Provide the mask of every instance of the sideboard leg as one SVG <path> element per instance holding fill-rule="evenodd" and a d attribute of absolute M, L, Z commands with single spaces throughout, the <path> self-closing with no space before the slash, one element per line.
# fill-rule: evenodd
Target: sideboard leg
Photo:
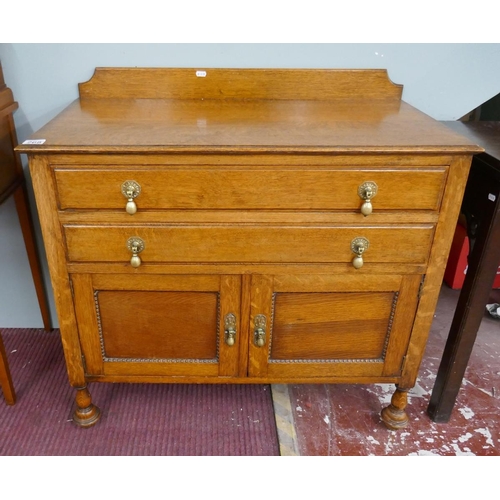
<path fill-rule="evenodd" d="M 77 389 L 76 398 L 75 398 L 77 407 L 75 410 L 73 417 L 73 422 L 79 426 L 84 427 L 90 427 L 97 423 L 101 414 L 99 408 L 92 403 L 91 395 L 86 386 Z"/>
<path fill-rule="evenodd" d="M 387 428 L 391 430 L 398 430 L 404 428 L 408 425 L 409 421 L 408 417 L 405 411 L 407 404 L 407 397 L 408 389 L 402 389 L 396 386 L 396 390 L 392 396 L 390 405 L 382 410 L 381 415 L 383 421 Z"/>

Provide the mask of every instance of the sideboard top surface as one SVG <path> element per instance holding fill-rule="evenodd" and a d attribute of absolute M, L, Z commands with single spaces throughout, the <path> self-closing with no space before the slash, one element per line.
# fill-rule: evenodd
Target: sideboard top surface
<path fill-rule="evenodd" d="M 55 118 L 29 138 L 46 140 L 43 144 L 22 144 L 16 149 L 22 153 L 109 152 L 255 152 L 350 153 L 474 153 L 482 151 L 479 146 L 401 100 L 402 86 L 391 83 L 385 70 L 203 70 L 204 76 L 197 76 L 201 70 L 189 69 L 98 68 L 92 79 L 79 85 L 80 97 Z"/>

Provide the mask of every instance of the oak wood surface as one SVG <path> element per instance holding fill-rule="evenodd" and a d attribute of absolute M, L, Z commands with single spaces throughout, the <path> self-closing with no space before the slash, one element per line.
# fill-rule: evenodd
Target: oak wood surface
<path fill-rule="evenodd" d="M 276 360 L 296 359 L 301 360 L 330 359 L 382 359 L 394 297 L 394 293 L 364 293 L 313 293 L 280 293 L 276 295 L 274 306 L 274 316 L 272 334 L 271 359 Z"/>
<path fill-rule="evenodd" d="M 252 292 L 252 319 L 258 314 L 264 314 L 272 319 L 268 332 L 269 352 L 263 352 L 262 348 L 251 346 L 253 365 L 251 376 L 262 376 L 263 372 L 273 377 L 281 376 L 288 377 L 294 372 L 304 377 L 314 377 L 321 373 L 331 376 L 345 376 L 348 372 L 354 377 L 358 375 L 391 376 L 399 372 L 410 334 L 418 298 L 417 292 L 421 279 L 420 275 L 399 276 L 395 275 L 338 276 L 331 275 L 276 275 L 272 277 L 254 276 Z"/>
<path fill-rule="evenodd" d="M 285 262 L 307 263 L 350 262 L 354 256 L 351 247 L 351 241 L 360 236 L 368 239 L 370 246 L 363 255 L 366 262 L 419 264 L 427 262 L 434 231 L 432 225 L 417 225 L 376 227 L 322 226 L 279 226 L 192 225 L 125 226 L 79 226 L 65 225 L 64 230 L 69 262 L 128 262 L 132 255 L 126 245 L 128 238 L 136 236 L 144 241 L 146 248 L 139 254 L 143 264 L 158 262 Z"/>
<path fill-rule="evenodd" d="M 67 269 L 70 274 L 98 273 L 107 276 L 120 275 L 129 280 L 132 276 L 150 277 L 159 276 L 163 277 L 171 275 L 176 276 L 193 275 L 202 276 L 214 274 L 222 274 L 244 276 L 257 274 L 262 275 L 293 274 L 299 277 L 312 274 L 323 277 L 330 275 L 351 278 L 355 276 L 363 278 L 371 274 L 381 276 L 397 274 L 424 274 L 427 268 L 427 264 L 383 263 L 372 263 L 359 269 L 354 268 L 351 261 L 342 263 L 206 263 L 172 263 L 144 264 L 137 268 L 133 268 L 129 261 L 118 263 L 67 263 Z M 338 283 L 345 283 L 341 278 Z"/>
<path fill-rule="evenodd" d="M 63 233 L 57 214 L 56 186 L 49 165 L 48 159 L 42 155 L 30 157 L 30 168 L 32 172 L 32 180 L 37 208 L 41 222 L 41 228 L 45 246 L 50 276 L 54 293 L 54 299 L 59 321 L 59 327 L 68 375 L 72 387 L 82 387 L 86 386 L 85 372 L 82 360 L 82 355 L 72 290 L 66 263 L 66 252 Z"/>
<path fill-rule="evenodd" d="M 248 377 L 267 377 L 269 365 L 268 363 L 269 355 L 270 335 L 271 321 L 273 317 L 272 303 L 273 299 L 274 283 L 274 275 L 251 275 L 250 298 L 251 307 L 250 311 L 249 348 L 248 373 Z M 262 315 L 266 318 L 264 346 L 259 346 L 255 344 L 255 333 L 257 326 L 254 321 L 257 315 Z"/>
<path fill-rule="evenodd" d="M 81 98 L 32 137 L 46 139 L 43 145 L 21 145 L 17 149 L 28 154 L 51 267 L 71 383 L 79 388 L 89 381 L 232 383 L 309 382 L 397 382 L 403 392 L 415 383 L 435 307 L 472 153 L 481 152 L 481 148 L 400 100 L 402 88 L 389 82 L 385 71 L 207 70 L 207 76 L 197 77 L 191 69 L 118 69 L 99 69 L 91 80 L 80 85 Z M 127 179 L 141 183 L 137 214 L 127 215 L 120 185 Z M 374 180 L 380 188 L 372 201 L 373 213 L 365 217 L 360 212 L 359 184 Z M 132 235 L 145 241 L 140 267 L 132 268 L 126 242 Z M 370 240 L 361 269 L 354 269 L 351 241 L 361 236 Z M 236 315 L 235 345 L 225 343 L 224 319 L 228 313 Z M 406 424 L 404 405 L 397 409 Z M 260 345 L 255 334 L 264 334 Z"/>
<path fill-rule="evenodd" d="M 96 68 L 90 80 L 79 84 L 79 92 L 82 100 L 101 98 L 102 99 L 128 99 L 140 96 L 147 99 L 173 99 L 177 100 L 196 99 L 240 100 L 245 99 L 285 100 L 310 99 L 315 100 L 336 99 L 350 97 L 353 93 L 370 98 L 401 99 L 402 86 L 391 82 L 385 69 L 359 70 L 342 70 L 320 69 L 315 70 L 299 69 L 271 69 L 169 68 Z"/>
<path fill-rule="evenodd" d="M 213 153 L 218 152 L 237 153 L 268 152 L 351 153 L 378 152 L 383 154 L 405 152 L 440 153 L 481 152 L 480 148 L 404 102 L 362 100 L 354 99 L 340 103 L 329 101 L 203 101 L 159 101 L 143 99 L 139 100 L 96 100 L 84 102 L 77 101 L 66 108 L 56 121 L 51 121 L 30 138 L 44 139 L 46 143 L 39 145 L 18 145 L 19 152 L 100 152 L 107 153 L 200 152 Z"/>
<path fill-rule="evenodd" d="M 378 189 L 377 194 L 372 200 L 375 210 L 436 210 L 440 202 L 447 171 L 442 167 L 431 170 L 395 169 L 355 171 L 351 168 L 329 170 L 271 170 L 256 168 L 245 170 L 191 169 L 187 171 L 181 168 L 165 170 L 157 168 L 145 171 L 129 169 L 108 170 L 102 168 L 90 170 L 55 170 L 60 209 L 104 209 L 125 210 L 126 199 L 120 189 L 126 180 L 133 180 L 141 186 L 141 193 L 134 199 L 139 211 L 155 209 L 240 209 L 283 209 L 307 211 L 318 210 L 359 210 L 364 200 L 358 194 L 358 187 L 368 181 L 377 183 Z"/>
<path fill-rule="evenodd" d="M 132 365 L 127 375 L 120 374 L 120 369 L 115 362 L 113 365 L 108 365 L 105 377 L 91 375 L 87 377 L 89 383 L 167 383 L 188 384 L 192 383 L 201 384 L 209 383 L 214 384 L 295 384 L 299 383 L 312 384 L 330 384 L 334 383 L 345 384 L 367 384 L 382 383 L 389 384 L 398 382 L 400 376 L 376 376 L 363 374 L 362 366 L 358 365 L 359 370 L 356 375 L 356 370 L 349 370 L 345 373 L 329 374 L 321 373 L 321 370 L 311 371 L 311 376 L 300 380 L 296 374 L 290 373 L 286 376 L 282 374 L 263 377 L 219 377 L 213 375 L 213 365 L 205 365 L 206 376 L 198 375 L 194 376 L 188 373 L 172 374 L 170 368 L 158 363 L 145 366 L 141 364 Z"/>
<path fill-rule="evenodd" d="M 243 154 L 221 152 L 210 152 L 205 154 L 201 152 L 180 152 L 140 153 L 125 150 L 111 154 L 96 154 L 83 151 L 76 154 L 72 152 L 45 153 L 50 160 L 50 164 L 56 169 L 82 170 L 99 168 L 105 170 L 109 169 L 132 168 L 136 171 L 148 170 L 152 167 L 161 170 L 179 165 L 184 169 L 194 168 L 208 170 L 215 168 L 222 170 L 243 167 L 261 169 L 288 169 L 301 170 L 315 166 L 315 170 L 352 167 L 356 169 L 364 170 L 376 167 L 383 169 L 394 167 L 398 170 L 405 167 L 413 169 L 442 167 L 447 168 L 455 156 L 447 152 L 424 153 L 417 151 L 413 153 L 383 153 L 356 155 L 347 152 L 337 152 L 333 155 L 312 153 L 307 151 L 295 152 L 291 155 L 285 152 L 264 152 L 243 150 Z"/>
<path fill-rule="evenodd" d="M 452 240 L 456 225 L 471 163 L 471 157 L 458 156 L 451 166 L 455 174 L 448 179 L 440 215 L 435 234 L 434 241 L 429 258 L 428 268 L 420 299 L 419 307 L 409 345 L 401 383 L 402 388 L 410 388 L 415 384 L 423 353 L 433 319 L 434 312 L 436 307 Z"/>
<path fill-rule="evenodd" d="M 79 340 L 81 351 L 81 356 L 85 361 L 83 367 L 86 378 L 88 374 L 102 375 L 104 371 L 104 362 L 103 349 L 100 337 L 100 326 L 95 294 L 95 279 L 100 275 L 84 274 L 73 274 L 70 279 L 71 289 L 74 299 L 75 314 L 78 327 Z"/>
<path fill-rule="evenodd" d="M 126 373 L 135 360 L 140 359 L 142 364 L 149 362 L 158 363 L 177 374 L 193 374 L 217 376 L 235 376 L 238 368 L 238 352 L 241 344 L 239 322 L 240 276 L 202 275 L 140 275 L 130 276 L 119 274 L 78 274 L 71 275 L 74 291 L 76 312 L 79 324 L 82 349 L 85 358 L 86 375 L 94 376 L 106 373 L 108 364 L 112 363 Z M 224 341 L 224 316 L 232 312 L 237 318 L 237 334 L 235 346 L 227 346 Z M 203 364 L 207 362 L 215 365 L 207 369 Z M 179 363 L 189 365 L 191 369 L 179 367 Z"/>
<path fill-rule="evenodd" d="M 168 210 L 139 210 L 132 217 L 123 209 L 119 211 L 102 209 L 97 211 L 87 210 L 68 210 L 59 212 L 59 220 L 64 225 L 101 225 L 104 217 L 107 225 L 117 225 L 182 224 L 248 224 L 271 225 L 281 224 L 285 221 L 289 226 L 307 224 L 357 226 L 368 223 L 372 226 L 379 226 L 391 224 L 414 224 L 421 225 L 437 223 L 439 213 L 435 211 L 421 210 L 417 211 L 405 210 L 380 210 L 373 202 L 373 211 L 367 219 L 362 214 L 359 208 L 350 211 L 342 210 L 307 211 L 275 210 Z"/>
<path fill-rule="evenodd" d="M 66 108 L 59 116 L 33 135 L 32 139 L 45 139 L 42 145 L 20 145 L 17 151 L 34 153 L 38 151 L 51 152 L 166 152 L 276 152 L 282 150 L 290 152 L 361 152 L 376 151 L 386 154 L 390 152 L 478 152 L 482 149 L 399 99 L 402 88 L 389 82 L 386 71 L 367 70 L 248 70 L 212 69 L 208 78 L 197 78 L 194 70 L 176 69 L 121 69 L 106 68 L 96 71 L 95 79 L 80 85 L 81 98 Z"/>
<path fill-rule="evenodd" d="M 130 358 L 194 360 L 217 360 L 217 337 L 218 327 L 217 306 L 218 300 L 217 293 L 199 292 L 131 291 L 103 291 L 98 293 L 96 300 L 101 324 L 104 355 L 108 358 Z"/>

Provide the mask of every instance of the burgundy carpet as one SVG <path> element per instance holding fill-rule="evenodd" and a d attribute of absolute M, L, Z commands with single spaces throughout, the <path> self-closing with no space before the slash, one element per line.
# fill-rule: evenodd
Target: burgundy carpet
<path fill-rule="evenodd" d="M 126 384 L 89 384 L 94 403 L 102 410 L 101 420 L 93 427 L 85 429 L 75 426 L 71 421 L 75 392 L 69 385 L 58 331 L 48 332 L 38 329 L 1 329 L 17 396 L 15 406 L 7 406 L 0 391 L 0 456 L 115 456 L 119 455 L 150 456 L 279 456 L 279 446 L 274 416 L 271 388 L 267 385 Z"/>

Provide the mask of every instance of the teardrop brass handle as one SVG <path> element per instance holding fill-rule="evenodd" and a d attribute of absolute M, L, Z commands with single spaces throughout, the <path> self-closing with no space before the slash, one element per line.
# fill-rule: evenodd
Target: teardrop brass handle
<path fill-rule="evenodd" d="M 361 268 L 364 264 L 363 255 L 365 251 L 369 248 L 369 241 L 363 237 L 359 237 L 352 240 L 351 245 L 351 250 L 355 255 L 352 261 L 353 266 L 357 269 Z"/>
<path fill-rule="evenodd" d="M 358 187 L 358 194 L 360 198 L 364 200 L 364 202 L 361 207 L 361 212 L 365 217 L 371 214 L 373 210 L 372 202 L 371 201 L 373 197 L 377 194 L 378 188 L 377 184 L 372 181 L 366 181 Z"/>
<path fill-rule="evenodd" d="M 135 268 L 139 267 L 142 262 L 138 254 L 143 251 L 145 247 L 145 242 L 140 238 L 135 236 L 127 239 L 127 247 L 130 252 L 132 252 L 132 256 L 130 260 L 130 264 Z"/>
<path fill-rule="evenodd" d="M 131 180 L 127 180 L 122 184 L 121 189 L 122 194 L 127 198 L 126 208 L 126 212 L 131 215 L 135 214 L 137 211 L 137 206 L 134 200 L 141 192 L 141 186 L 135 181 Z"/>
<path fill-rule="evenodd" d="M 236 316 L 232 313 L 228 313 L 225 317 L 224 321 L 225 327 L 225 341 L 228 346 L 234 346 L 236 339 Z"/>
<path fill-rule="evenodd" d="M 254 344 L 258 347 L 263 347 L 266 342 L 266 324 L 267 320 L 265 315 L 260 314 L 255 316 L 254 321 Z"/>

